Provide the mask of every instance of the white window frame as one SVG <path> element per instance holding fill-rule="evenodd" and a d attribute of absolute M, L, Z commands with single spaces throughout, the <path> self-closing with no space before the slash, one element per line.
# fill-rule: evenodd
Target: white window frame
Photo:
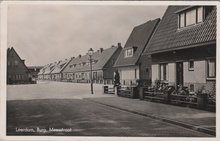
<path fill-rule="evenodd" d="M 194 67 L 195 63 L 194 60 L 189 60 L 188 63 L 188 70 L 190 71 L 194 71 L 194 69 L 195 65 Z M 191 61 L 193 63 L 193 67 L 190 66 Z"/>
<path fill-rule="evenodd" d="M 196 23 L 197 18 L 196 20 L 197 16 L 196 13 L 197 15 L 196 9 L 191 9 L 193 10 L 186 11 L 185 20 L 185 26 L 195 25 L 197 22 Z"/>
<path fill-rule="evenodd" d="M 163 63 L 159 65 L 159 76 L 160 80 L 167 81 L 168 79 L 168 63 Z M 165 67 L 165 72 L 164 70 Z"/>
<path fill-rule="evenodd" d="M 126 49 L 125 52 L 125 58 L 130 57 L 134 56 L 133 55 L 133 48 L 128 48 L 130 49 Z"/>
<path fill-rule="evenodd" d="M 209 58 L 211 59 L 207 59 L 207 78 L 216 78 L 216 59 L 214 58 Z M 210 63 L 209 65 L 210 61 L 214 61 L 214 67 L 213 72 L 214 70 L 214 75 L 210 76 Z"/>
<path fill-rule="evenodd" d="M 203 22 L 204 18 L 204 7 L 202 6 L 198 7 L 196 7 L 192 9 L 184 11 L 180 13 L 179 12 L 178 19 L 178 25 L 179 29 L 195 25 L 200 23 Z"/>
<path fill-rule="evenodd" d="M 201 7 L 198 7 L 197 10 L 197 23 L 201 23 L 203 21 L 204 15 L 204 10 L 203 9 L 205 8 Z M 202 11 L 199 11 L 200 10 Z"/>

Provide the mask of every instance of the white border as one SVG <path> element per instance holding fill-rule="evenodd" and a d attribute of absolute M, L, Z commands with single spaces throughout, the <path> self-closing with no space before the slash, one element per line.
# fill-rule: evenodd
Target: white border
<path fill-rule="evenodd" d="M 9 4 L 25 5 L 29 4 L 34 5 L 42 5 L 40 4 L 49 5 L 132 5 L 136 6 L 141 5 L 159 5 L 157 6 L 164 5 L 217 5 L 217 23 L 219 22 L 220 4 L 216 1 L 4 1 L 0 3 L 1 9 L 0 8 L 1 19 L 0 24 L 1 30 L 1 38 L 0 47 L 1 47 L 0 54 L 1 52 L 0 59 L 0 79 L 1 77 L 0 86 L 1 91 L 0 96 L 0 139 L 9 140 L 66 140 L 90 140 L 94 141 L 99 140 L 124 140 L 129 141 L 138 140 L 142 141 L 147 140 L 160 140 L 162 139 L 166 141 L 174 141 L 179 140 L 177 141 L 189 140 L 202 141 L 213 140 L 220 141 L 220 131 L 219 126 L 220 120 L 220 112 L 218 107 L 220 106 L 218 93 L 219 95 L 219 60 L 220 60 L 218 47 L 219 43 L 218 36 L 216 37 L 217 41 L 217 45 L 216 46 L 217 50 L 216 54 L 217 54 L 217 66 L 216 89 L 217 102 L 216 109 L 216 138 L 194 138 L 186 137 L 188 138 L 176 137 L 165 137 L 167 138 L 159 137 L 103 137 L 95 137 L 79 136 L 75 137 L 51 136 L 6 136 L 6 64 L 7 42 L 7 8 Z M 219 29 L 216 34 L 219 35 Z M 217 24 L 217 29 L 218 29 L 219 25 Z"/>

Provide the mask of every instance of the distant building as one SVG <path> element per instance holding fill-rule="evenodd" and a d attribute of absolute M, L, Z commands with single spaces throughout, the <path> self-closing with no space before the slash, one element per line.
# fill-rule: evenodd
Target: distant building
<path fill-rule="evenodd" d="M 32 83 L 32 81 L 31 74 L 29 70 L 25 64 L 25 60 L 22 60 L 17 53 L 13 47 L 7 49 L 7 84 L 23 84 Z"/>
<path fill-rule="evenodd" d="M 93 81 L 96 83 L 104 83 L 108 84 L 113 83 L 115 68 L 114 70 L 113 66 L 116 60 L 122 49 L 121 45 L 119 42 L 118 46 L 113 46 L 109 48 L 105 49 L 101 48 L 92 55 L 92 71 Z M 75 58 L 73 57 L 69 63 L 64 69 L 62 72 L 63 74 L 64 81 L 79 82 L 86 83 L 90 82 L 90 66 L 89 55 L 87 54 L 85 55 L 79 55 L 79 56 Z"/>
<path fill-rule="evenodd" d="M 52 76 L 51 73 L 54 69 L 57 64 L 57 62 L 53 62 L 55 63 L 51 63 L 46 65 L 42 68 L 38 74 L 38 79 L 47 80 L 52 80 Z"/>
<path fill-rule="evenodd" d="M 195 92 L 204 87 L 208 91 L 213 92 L 215 91 L 216 73 L 216 6 L 169 6 L 166 11 L 156 31 L 145 52 L 145 54 L 151 55 L 152 61 L 152 81 L 159 80 L 168 83 L 169 85 L 180 86 L 180 85 L 188 87 L 190 92 Z"/>
<path fill-rule="evenodd" d="M 41 66 L 28 66 L 28 69 L 32 77 L 32 79 L 36 80 L 38 76 L 38 74 L 43 67 Z"/>
<path fill-rule="evenodd" d="M 154 19 L 156 20 L 149 21 L 145 23 L 135 27 L 134 28 L 129 37 L 126 43 L 117 60 L 114 65 L 114 66 L 118 71 L 120 75 L 120 81 L 122 85 L 133 85 L 137 84 L 137 80 L 143 79 L 146 80 L 150 81 L 151 77 L 150 73 L 151 67 L 151 61 L 149 57 L 141 58 L 143 56 L 141 56 L 145 48 L 149 41 L 157 26 L 160 21 L 160 19 Z"/>
<path fill-rule="evenodd" d="M 46 64 L 48 65 L 43 66 L 40 70 L 38 74 L 38 80 L 43 80 L 44 78 L 44 73 L 49 66 L 51 64 Z"/>
<path fill-rule="evenodd" d="M 66 60 L 60 60 L 54 67 L 50 74 L 51 74 L 51 79 L 57 81 L 62 81 L 63 80 L 63 76 L 62 72 L 63 70 L 70 61 L 69 59 L 64 59 Z"/>

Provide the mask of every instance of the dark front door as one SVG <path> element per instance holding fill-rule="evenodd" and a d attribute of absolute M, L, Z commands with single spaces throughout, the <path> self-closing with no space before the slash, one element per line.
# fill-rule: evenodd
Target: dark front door
<path fill-rule="evenodd" d="M 183 62 L 177 62 L 176 65 L 176 83 L 177 87 L 178 85 L 182 85 L 183 87 Z"/>

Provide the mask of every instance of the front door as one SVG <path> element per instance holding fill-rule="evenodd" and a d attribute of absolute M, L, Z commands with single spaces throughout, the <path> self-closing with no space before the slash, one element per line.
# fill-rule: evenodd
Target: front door
<path fill-rule="evenodd" d="M 181 85 L 183 86 L 183 62 L 177 62 L 176 65 L 176 86 Z"/>

